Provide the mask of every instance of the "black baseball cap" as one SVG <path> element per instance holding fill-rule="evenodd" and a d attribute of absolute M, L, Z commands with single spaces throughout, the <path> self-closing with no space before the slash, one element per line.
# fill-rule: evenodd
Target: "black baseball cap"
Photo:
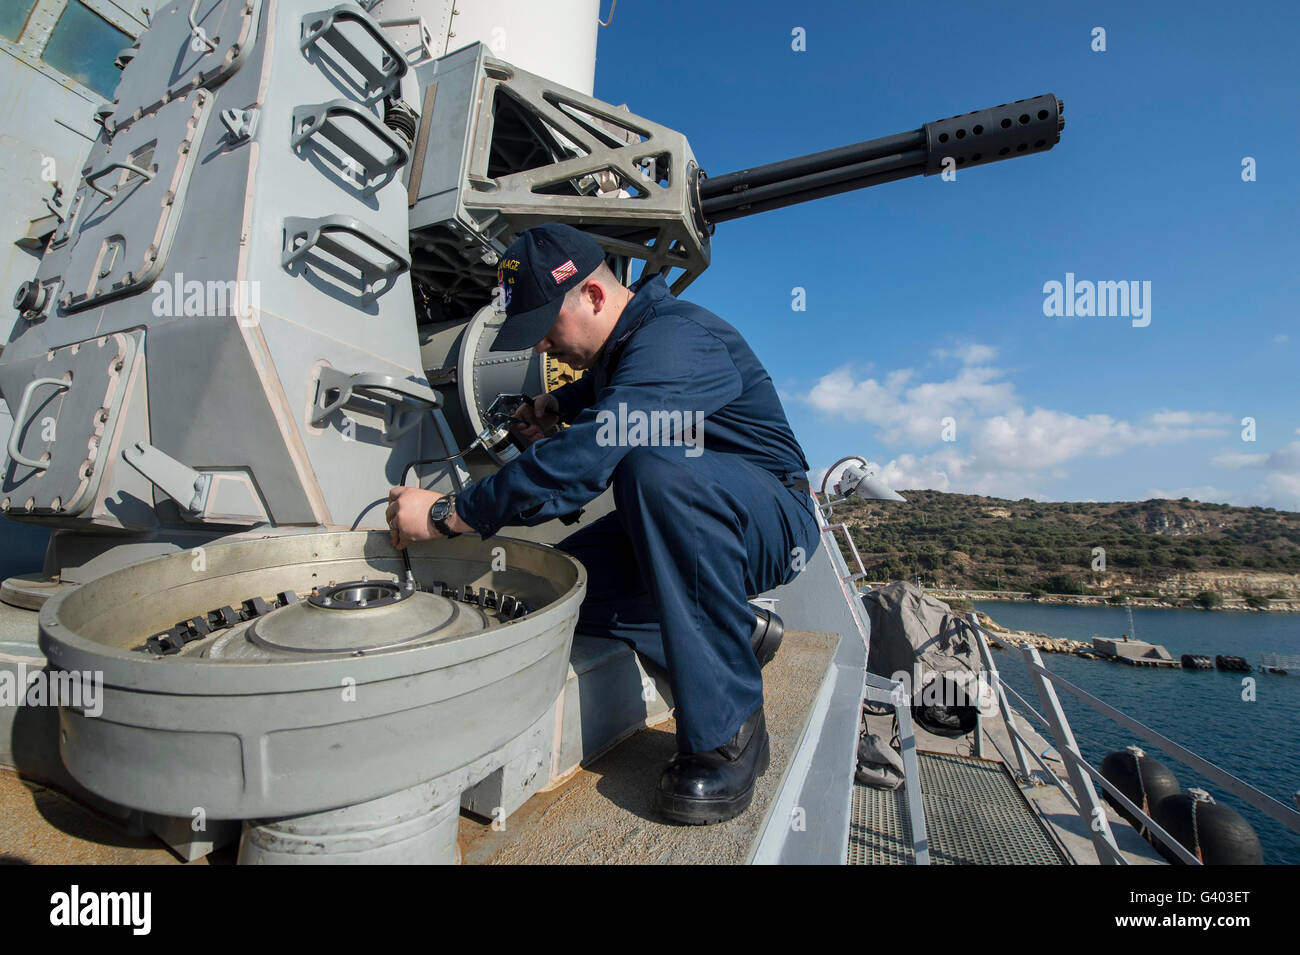
<path fill-rule="evenodd" d="M 543 339 L 556 321 L 566 293 L 590 276 L 605 260 L 604 250 L 590 235 L 568 225 L 548 222 L 525 231 L 509 247 L 499 263 L 498 280 L 504 296 L 506 319 L 490 351 L 515 351 L 532 348 Z"/>

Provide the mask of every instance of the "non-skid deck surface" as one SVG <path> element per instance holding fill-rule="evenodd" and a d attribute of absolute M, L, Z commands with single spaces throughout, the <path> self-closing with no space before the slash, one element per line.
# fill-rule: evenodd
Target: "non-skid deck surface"
<path fill-rule="evenodd" d="M 61 793 L 7 771 L 0 771 L 0 864 L 175 864 L 180 861 L 154 837 L 130 835 L 117 825 Z"/>
<path fill-rule="evenodd" d="M 918 757 L 931 864 L 1069 864 L 1065 856 L 1050 837 L 1003 763 L 949 754 L 921 752 Z M 913 864 L 911 829 L 904 788 L 888 792 L 855 783 L 849 845 L 849 864 Z"/>
<path fill-rule="evenodd" d="M 835 634 L 787 631 L 780 653 L 764 670 L 766 723 L 771 740 L 771 766 L 758 783 L 752 807 L 734 821 L 704 828 L 667 824 L 654 818 L 650 797 L 664 765 L 675 750 L 674 723 L 670 720 L 634 735 L 552 792 L 539 794 L 506 821 L 506 828 L 499 832 L 465 816 L 460 821 L 462 857 L 466 863 L 593 862 L 744 862 L 803 729 L 840 637 Z M 53 789 L 0 770 L 0 864 L 175 864 L 178 860 L 154 837 L 129 835 L 117 825 Z M 204 861 L 233 863 L 234 845 Z"/>
<path fill-rule="evenodd" d="M 800 737 L 840 639 L 838 634 L 788 630 L 778 656 L 764 669 L 765 717 L 771 745 L 771 765 L 757 783 L 753 802 L 745 813 L 729 822 L 708 826 L 680 826 L 659 820 L 653 812 L 652 795 L 664 766 L 675 751 L 674 722 L 670 720 L 635 734 L 552 791 L 536 795 L 507 820 L 501 832 L 462 814 L 460 829 L 462 860 L 468 864 L 553 863 L 726 863 L 745 863 Z"/>

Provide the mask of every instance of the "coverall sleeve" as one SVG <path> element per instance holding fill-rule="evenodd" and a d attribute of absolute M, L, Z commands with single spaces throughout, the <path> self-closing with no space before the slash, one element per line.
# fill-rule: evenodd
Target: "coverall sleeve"
<path fill-rule="evenodd" d="M 681 420 L 694 424 L 726 406 L 743 392 L 743 381 L 725 345 L 716 336 L 692 320 L 678 316 L 660 316 L 641 325 L 628 340 L 613 377 L 589 407 L 579 413 L 569 428 L 535 443 L 498 472 L 475 483 L 457 496 L 456 512 L 486 539 L 506 525 L 530 526 L 576 511 L 599 495 L 609 484 L 615 469 L 630 449 L 630 442 L 622 441 L 615 423 L 641 412 L 649 419 L 653 412 L 681 413 Z"/>
<path fill-rule="evenodd" d="M 587 374 L 582 377 L 566 384 L 552 392 L 558 403 L 560 420 L 567 424 L 571 424 L 580 412 L 590 406 L 595 400 L 593 375 Z"/>

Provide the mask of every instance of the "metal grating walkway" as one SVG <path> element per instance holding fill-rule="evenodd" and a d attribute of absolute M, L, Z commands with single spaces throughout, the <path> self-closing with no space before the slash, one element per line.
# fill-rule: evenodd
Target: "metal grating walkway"
<path fill-rule="evenodd" d="M 918 752 L 922 794 L 932 864 L 1069 864 L 1003 764 L 969 757 Z M 854 791 L 848 851 L 848 864 L 912 864 L 914 858 L 904 789 L 884 791 L 857 784 Z"/>

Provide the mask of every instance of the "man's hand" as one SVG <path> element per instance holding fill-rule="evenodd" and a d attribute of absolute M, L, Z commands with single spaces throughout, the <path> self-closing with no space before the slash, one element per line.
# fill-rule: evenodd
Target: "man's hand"
<path fill-rule="evenodd" d="M 513 422 L 514 433 L 529 446 L 544 437 L 546 432 L 557 426 L 558 422 L 559 402 L 553 395 L 548 393 L 536 396 L 531 406 L 526 403 L 521 404 L 513 415 L 517 420 Z"/>
<path fill-rule="evenodd" d="M 409 543 L 442 538 L 429 519 L 429 507 L 444 495 L 440 493 L 413 487 L 392 487 L 389 493 L 389 503 L 386 510 L 386 517 L 390 530 L 390 539 L 395 549 L 404 549 Z M 474 531 L 454 510 L 445 521 L 451 530 L 460 533 L 468 533 Z"/>

